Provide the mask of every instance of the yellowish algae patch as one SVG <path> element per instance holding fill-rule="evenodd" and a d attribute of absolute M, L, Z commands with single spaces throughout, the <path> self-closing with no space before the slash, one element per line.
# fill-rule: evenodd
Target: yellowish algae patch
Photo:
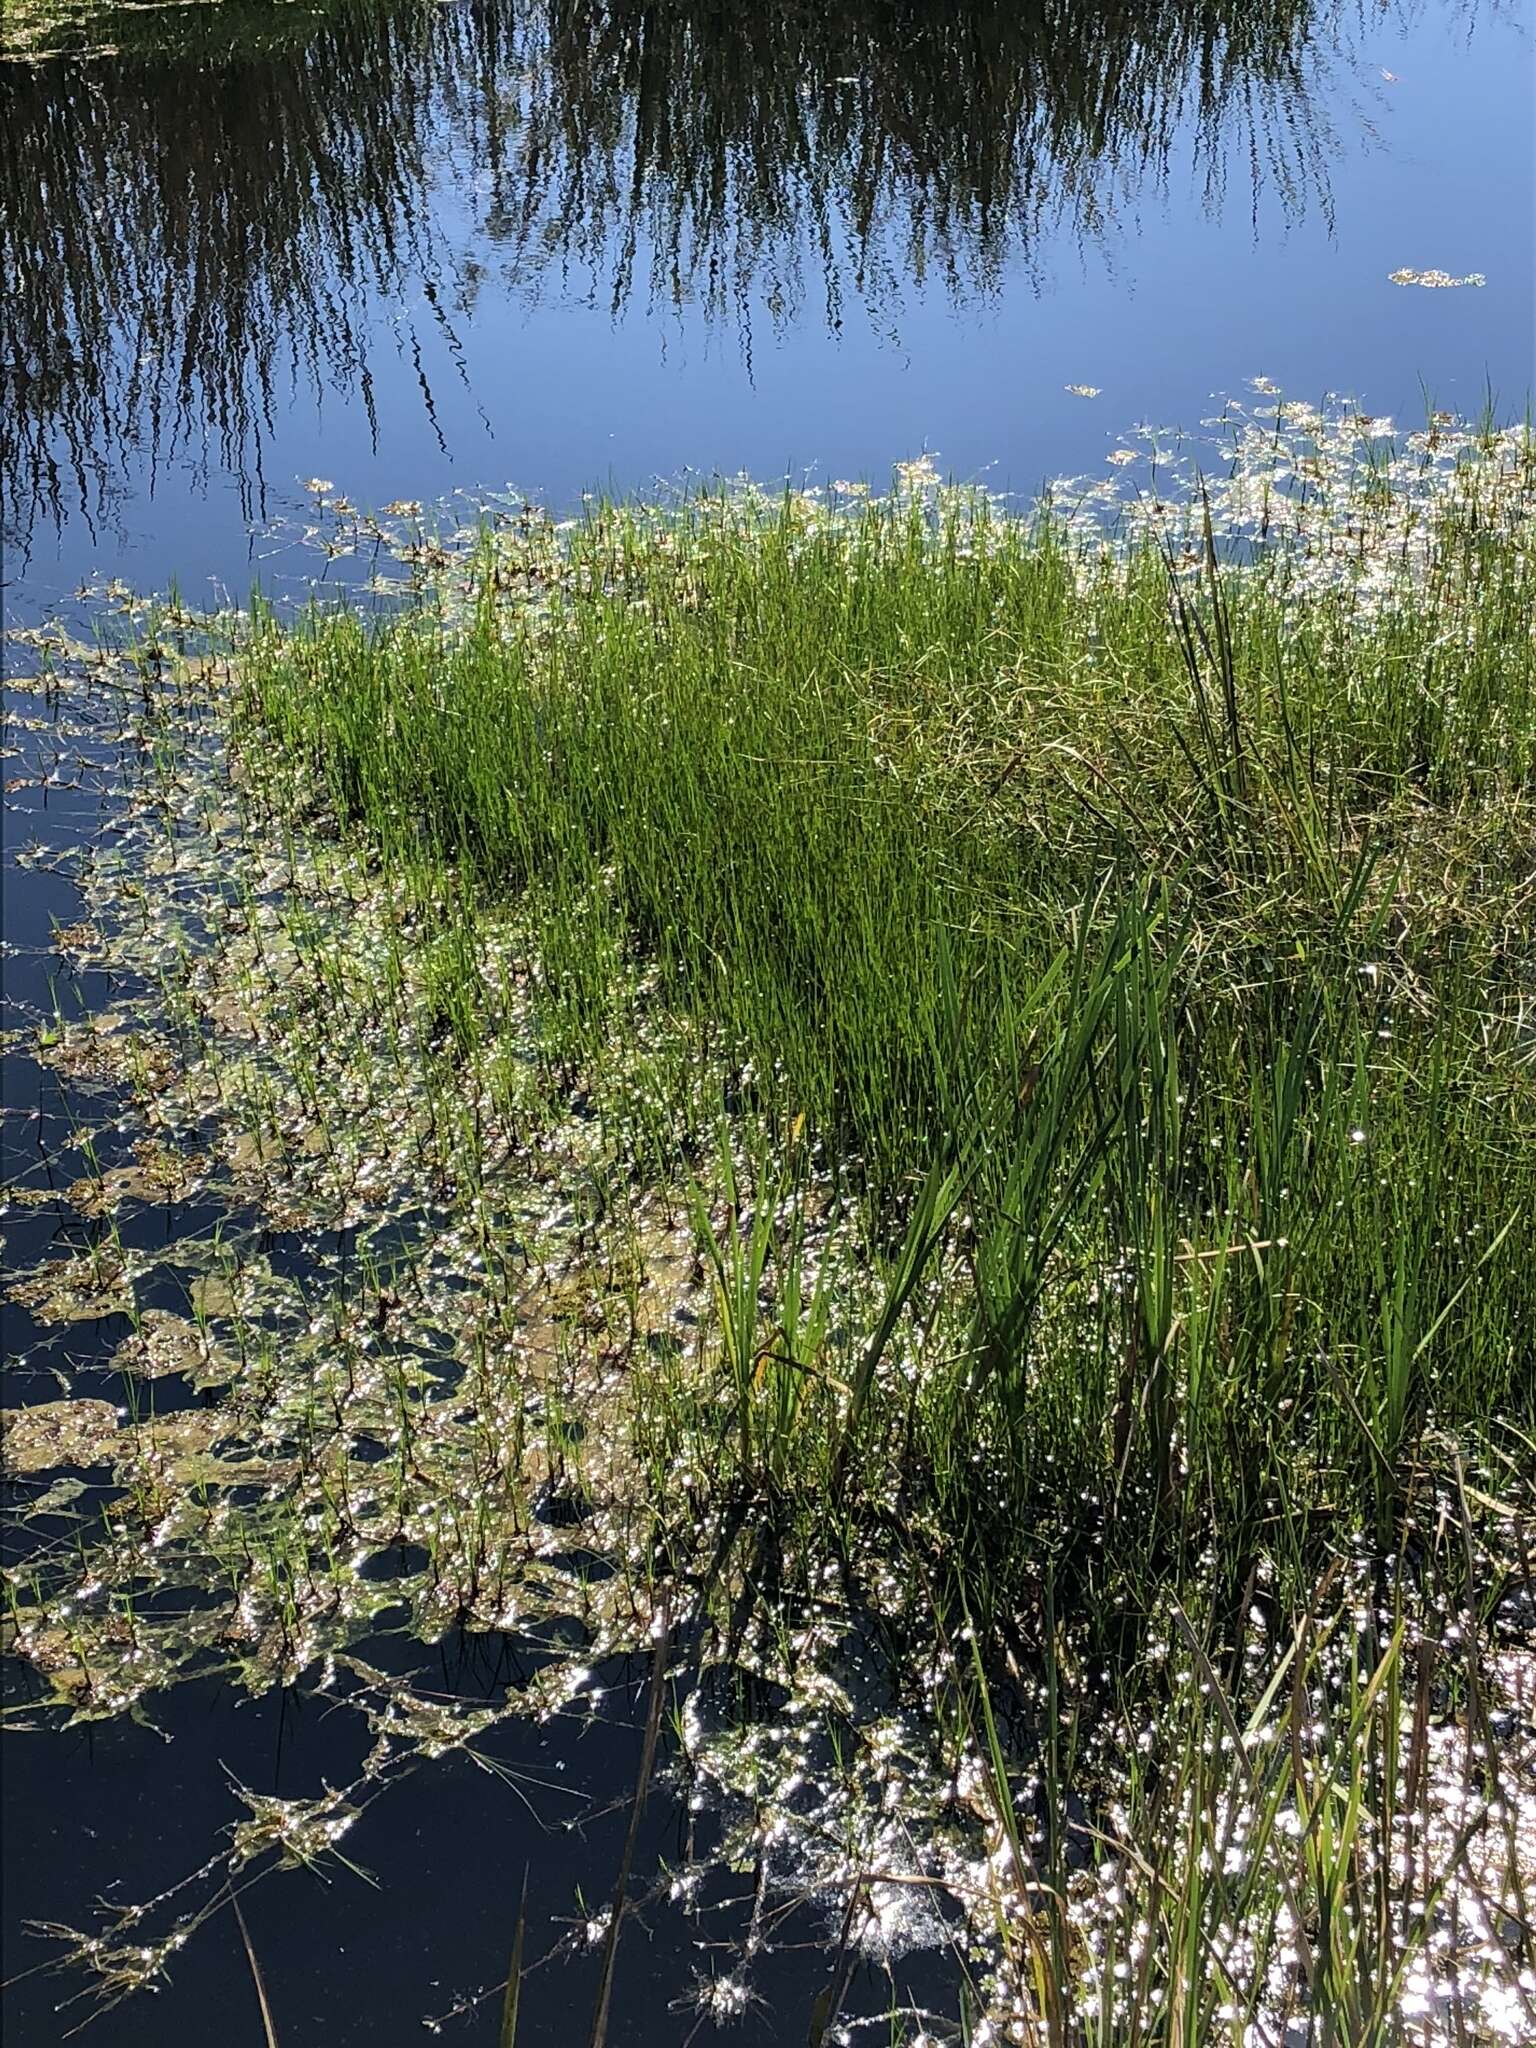
<path fill-rule="evenodd" d="M 120 1429 L 116 1406 L 101 1399 L 67 1398 L 3 1412 L 3 1440 L 5 1465 L 10 1472 L 25 1476 L 64 1467 L 93 1465 L 112 1457 Z"/>

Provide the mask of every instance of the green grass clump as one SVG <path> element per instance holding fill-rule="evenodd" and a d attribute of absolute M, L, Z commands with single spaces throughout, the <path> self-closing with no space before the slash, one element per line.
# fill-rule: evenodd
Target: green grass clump
<path fill-rule="evenodd" d="M 257 54 L 301 43 L 326 16 L 345 4 L 345 0 L 152 0 L 115 4 L 115 0 L 6 0 L 0 11 L 0 61 L 71 56 L 178 58 L 215 62 L 234 53 Z"/>
<path fill-rule="evenodd" d="M 708 1441 L 722 1482 L 802 1517 L 869 1515 L 926 1539 L 976 1607 L 1013 1608 L 1048 1560 L 1061 1595 L 1105 1615 L 1200 1560 L 1232 1598 L 1277 1569 L 1298 1584 L 1348 1528 L 1390 1545 L 1418 1478 L 1461 1435 L 1531 1414 L 1536 1097 L 1528 1016 L 1536 703 L 1529 441 L 1487 433 L 1420 499 L 1434 435 L 1416 469 L 1378 461 L 1354 478 L 1359 512 L 1273 542 L 1270 507 L 1229 545 L 1233 495 L 1108 542 L 1056 513 L 1023 520 L 915 477 L 876 502 L 708 500 L 665 513 L 599 507 L 533 562 L 488 536 L 465 608 L 426 607 L 384 622 L 326 610 L 288 627 L 259 614 L 242 651 L 246 745 L 300 766 L 304 791 L 371 847 L 444 961 L 443 1021 L 462 1059 L 481 1057 L 473 983 L 477 924 L 514 904 L 526 922 L 546 1069 L 586 1085 L 643 1052 L 647 1105 L 631 1149 L 695 1172 L 720 1313 L 719 1387 L 674 1389 L 675 1456 Z M 856 1336 L 811 1278 L 808 1239 L 835 1207 L 875 1301 Z M 725 1173 L 712 1171 L 711 1098 L 729 1127 Z M 759 1163 L 736 1187 L 730 1149 Z"/>

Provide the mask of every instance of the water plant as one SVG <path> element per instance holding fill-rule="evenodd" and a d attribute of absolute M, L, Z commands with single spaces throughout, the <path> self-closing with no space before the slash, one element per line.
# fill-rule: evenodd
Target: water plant
<path fill-rule="evenodd" d="M 713 499 L 661 515 L 604 505 L 558 539 L 558 569 L 488 539 L 456 615 L 430 605 L 383 623 L 322 611 L 294 625 L 258 613 L 242 646 L 241 726 L 252 747 L 276 745 L 304 799 L 365 840 L 459 966 L 445 1024 L 464 1059 L 480 1058 L 472 995 L 476 919 L 514 903 L 528 931 L 540 1053 L 548 1073 L 593 1075 L 644 1043 L 651 1105 L 673 1103 L 670 1168 L 697 1155 L 699 1076 L 724 1076 L 731 1120 L 772 1150 L 811 1133 L 891 1292 L 838 1423 L 833 1473 L 880 1496 L 898 1471 L 993 1580 L 1066 1502 L 1100 1502 L 1093 1527 L 1057 1528 L 1061 1559 L 1118 1558 L 1134 1573 L 1221 1545 L 1240 1588 L 1277 1513 L 1294 1530 L 1346 1499 L 1373 1500 L 1386 1538 L 1395 1479 L 1429 1439 L 1525 1401 L 1526 1262 L 1514 1251 L 1533 1190 L 1521 970 L 1507 948 L 1527 897 L 1533 718 L 1525 442 L 1466 443 L 1412 527 L 1368 466 L 1357 477 L 1358 557 L 1339 574 L 1337 505 L 1317 511 L 1316 545 L 1264 539 L 1239 566 L 1233 519 L 1192 504 L 1182 536 L 1144 527 L 1113 552 L 1049 510 L 1025 521 L 917 478 L 878 503 Z M 745 1472 L 760 1469 L 744 1391 L 759 1373 L 758 1304 L 792 1267 L 775 1243 L 779 1170 L 765 1160 L 750 1204 L 724 1176 L 729 1255 L 709 1237 Z M 1311 487 L 1288 493 L 1292 447 L 1262 519 L 1306 518 Z M 943 1297 L 919 1363 L 891 1339 Z M 1245 511 L 1260 481 L 1241 463 L 1226 513 Z M 826 1458 L 807 1447 L 807 1499 L 826 1493 Z M 1422 482 L 1434 430 L 1407 462 Z M 535 600 L 500 595 L 531 576 Z"/>
<path fill-rule="evenodd" d="M 1157 438 L 1024 515 L 907 464 L 887 495 L 732 492 L 554 522 L 528 509 L 455 536 L 331 512 L 327 555 L 363 555 L 376 595 L 207 623 L 144 607 L 132 656 L 70 654 L 132 739 L 143 794 L 91 888 L 95 933 L 162 974 L 125 1043 L 57 1016 L 44 1054 L 60 1072 L 136 1075 L 165 1141 L 216 1159 L 230 1210 L 304 1237 L 298 1274 L 237 1219 L 178 1245 L 184 1308 L 148 1298 L 164 1261 L 94 1211 L 131 1193 L 99 1129 L 81 1130 L 87 1245 L 23 1284 L 44 1317 L 134 1308 L 119 1364 L 144 1376 L 166 1350 L 220 1391 L 211 1418 L 38 1412 L 12 1432 L 29 1470 L 51 1469 L 67 1431 L 121 1483 L 95 1536 L 42 1534 L 8 1576 L 11 1640 L 71 1714 L 118 1712 L 217 1658 L 254 1688 L 314 1673 L 376 1736 L 363 1786 L 480 1739 L 505 1714 L 568 1709 L 619 1652 L 647 1654 L 649 1779 L 669 1668 L 696 1674 L 676 1739 L 785 1890 L 838 1899 L 841 1930 L 819 2028 L 833 2038 L 854 1952 L 931 1885 L 960 1904 L 956 1965 L 975 2039 L 1322 2039 L 1493 2038 L 1528 2009 L 1532 1835 L 1519 1616 L 1528 1600 L 1536 1107 L 1528 1012 L 1536 699 L 1529 433 L 1432 418 L 1419 433 L 1265 397 L 1228 411 L 1195 479 Z M 387 1614 L 414 1636 L 527 1630 L 536 1667 L 513 1699 L 451 1710 L 397 1680 L 368 1647 Z M 311 1811 L 263 1810 L 262 1854 L 329 1853 L 349 1825 L 356 1788 Z M 769 1724 L 710 1723 L 700 1671 L 718 1666 L 782 1687 L 792 1705 Z M 606 1998 L 633 1873 L 628 1854 L 602 1940 Z M 1448 1941 L 1466 1982 L 1410 2005 Z M 170 1619 L 141 1597 L 144 1577 L 200 1598 Z M 537 1631 L 580 1623 L 568 1656 Z"/>

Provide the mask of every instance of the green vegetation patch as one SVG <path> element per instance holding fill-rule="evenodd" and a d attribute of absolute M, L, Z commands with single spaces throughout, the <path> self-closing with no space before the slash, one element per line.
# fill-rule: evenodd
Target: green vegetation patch
<path fill-rule="evenodd" d="M 479 1748 L 509 1716 L 594 1712 L 625 1655 L 647 1654 L 672 1753 L 723 1821 L 720 1859 L 759 1872 L 761 1898 L 830 1900 L 840 1936 L 810 2038 L 830 2038 L 859 1960 L 944 1944 L 956 1995 L 947 2019 L 892 2012 L 893 2037 L 1067 2041 L 1514 2039 L 1531 2020 L 1531 1405 L 1536 668 L 1530 435 L 1433 418 L 1419 434 L 1264 394 L 1194 456 L 1143 436 L 1024 516 L 909 463 L 889 491 L 752 492 L 435 531 L 414 503 L 366 517 L 316 479 L 313 540 L 366 594 L 213 622 L 109 592 L 134 625 L 124 646 L 29 633 L 43 671 L 18 736 L 112 767 L 110 828 L 75 857 L 87 915 L 55 935 L 61 954 L 113 974 L 111 1012 L 43 1019 L 34 1046 L 70 1102 L 78 1178 L 22 1193 L 68 1220 L 67 1251 L 16 1280 L 48 1370 L 83 1323 L 121 1315 L 112 1352 L 5 1425 L 16 1507 L 5 1638 L 38 1679 L 37 1722 L 153 1713 L 156 1691 L 206 1674 L 315 1691 L 363 1718 L 371 1741 L 357 1779 L 313 1802 L 261 1796 L 187 1885 L 60 1942 L 109 1998 L 158 1980 L 240 1873 L 339 1861 L 358 1812 L 403 1772 Z M 452 1631 L 517 1647 L 528 1675 L 484 1702 L 443 1698 L 424 1650 Z M 754 1930 L 697 1993 L 701 2016 L 731 2018 L 754 1999 Z M 686 1912 L 709 1858 L 657 1881 Z M 784 1704 L 754 1722 L 742 1677 Z"/>
<path fill-rule="evenodd" d="M 443 1030 L 471 1064 L 486 1057 L 474 966 L 480 922 L 514 905 L 527 926 L 540 1055 L 629 1119 L 618 1150 L 675 1175 L 728 1141 L 749 1162 L 756 1223 L 708 1235 L 731 1369 L 731 1485 L 773 1488 L 813 1519 L 830 1499 L 931 1531 L 936 1567 L 1008 1608 L 1049 1563 L 1085 1600 L 1114 1602 L 1212 1555 L 1234 1599 L 1256 1569 L 1313 1573 L 1316 1543 L 1359 1523 L 1390 1544 L 1410 1473 L 1490 1415 L 1529 1422 L 1536 1113 L 1528 1025 L 1536 712 L 1528 438 L 1434 424 L 1393 453 L 1375 422 L 1282 407 L 1272 429 L 1239 420 L 1230 475 L 1192 494 L 1167 472 L 1122 508 L 1117 531 L 1059 503 L 1023 520 L 914 466 L 886 499 L 725 496 L 664 513 L 602 506 L 573 527 L 488 536 L 455 600 L 372 625 L 351 612 L 255 623 L 243 651 L 242 733 L 295 765 L 301 798 L 372 849 L 400 900 L 428 906 Z M 789 1329 L 782 1300 L 805 1222 L 832 1203 L 857 1216 L 850 1257 L 886 1291 L 874 1335 L 843 1357 Z M 602 1086 L 616 1049 L 644 1048 L 644 1083 L 626 1108 Z"/>
<path fill-rule="evenodd" d="M 327 16 L 353 7 L 354 0 L 6 0 L 0 11 L 0 59 L 35 60 L 62 55 L 107 58 L 148 56 L 207 62 L 239 53 L 270 51 L 304 41 Z"/>

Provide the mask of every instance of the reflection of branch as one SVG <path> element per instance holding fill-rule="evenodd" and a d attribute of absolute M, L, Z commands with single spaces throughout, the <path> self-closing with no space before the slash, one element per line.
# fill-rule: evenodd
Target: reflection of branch
<path fill-rule="evenodd" d="M 613 1975 L 623 1918 L 629 1905 L 629 1886 L 640 1826 L 654 1770 L 662 1714 L 671 1630 L 663 1609 L 662 1624 L 655 1643 L 648 1710 L 639 1771 L 607 1929 L 598 1994 L 588 2048 L 604 2048 L 610 2007 Z"/>
<path fill-rule="evenodd" d="M 278 2040 L 263 1977 L 237 1893 L 231 1884 L 229 1896 L 250 1968 L 256 1992 L 264 2033 L 266 2048 L 279 2048 Z"/>
<path fill-rule="evenodd" d="M 30 511 L 62 513 L 70 498 L 107 510 L 123 443 L 143 449 L 151 465 L 210 446 L 233 471 L 255 473 L 283 375 L 319 390 L 366 375 L 366 334 L 354 310 L 361 289 L 403 294 L 409 277 L 439 270 L 431 225 L 419 212 L 439 94 L 422 10 L 382 13 L 349 0 L 332 0 L 327 13 L 305 17 L 303 39 L 257 39 L 190 63 L 179 52 L 131 51 L 104 65 L 76 58 L 0 67 L 0 214 L 11 290 L 0 371 L 5 400 L 0 462 L 17 504 L 3 508 L 16 527 Z"/>
<path fill-rule="evenodd" d="M 1185 0 L 1166 0 L 1125 14 L 1057 5 L 941 7 L 920 0 L 872 0 L 849 9 L 701 7 L 668 0 L 551 1 L 547 63 L 533 71 L 520 111 L 517 160 L 497 168 L 517 194 L 497 210 L 520 269 L 612 264 L 619 286 L 641 229 L 653 252 L 652 302 L 672 296 L 679 277 L 723 313 L 744 275 L 793 300 L 803 253 L 840 244 L 862 292 L 910 274 L 938 273 L 952 289 L 984 289 L 1048 227 L 1100 235 L 1131 187 L 1164 178 L 1181 133 L 1205 162 L 1208 197 L 1218 197 L 1221 144 L 1235 143 L 1291 204 L 1320 182 L 1321 134 L 1308 114 L 1308 75 L 1321 11 L 1336 26 L 1340 10 L 1325 0 L 1271 0 L 1262 9 L 1192 9 Z M 608 161 L 594 168 L 594 136 Z"/>

